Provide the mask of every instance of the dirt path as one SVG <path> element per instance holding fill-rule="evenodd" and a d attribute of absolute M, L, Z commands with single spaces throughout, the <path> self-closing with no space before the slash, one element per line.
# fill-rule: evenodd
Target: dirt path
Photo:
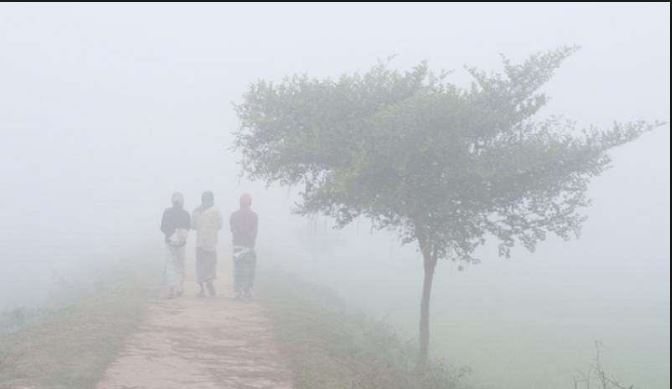
<path fill-rule="evenodd" d="M 202 389 L 209 388 L 291 388 L 291 376 L 274 342 L 269 322 L 262 307 L 256 302 L 234 302 L 227 292 L 231 288 L 219 282 L 219 289 L 226 293 L 214 298 L 202 299 L 195 297 L 196 288 L 188 288 L 183 297 L 170 300 L 157 300 L 151 303 L 147 317 L 137 333 L 129 338 L 120 356 L 107 370 L 97 389 L 108 389 L 152 388 L 161 389 L 184 388 Z M 193 281 L 184 283 L 193 286 Z"/>

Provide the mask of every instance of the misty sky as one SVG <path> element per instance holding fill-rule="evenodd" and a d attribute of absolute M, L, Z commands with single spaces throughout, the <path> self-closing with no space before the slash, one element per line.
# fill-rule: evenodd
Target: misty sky
<path fill-rule="evenodd" d="M 335 77 L 344 72 L 364 71 L 379 60 L 395 54 L 393 65 L 404 70 L 427 58 L 432 68 L 455 70 L 448 78 L 463 86 L 470 80 L 462 66 L 467 64 L 498 71 L 500 52 L 518 61 L 535 52 L 569 44 L 582 46 L 544 89 L 552 99 L 539 115 L 562 114 L 583 124 L 609 125 L 613 120 L 670 120 L 670 4 L 544 4 L 345 4 L 45 5 L 1 4 L 0 11 L 0 250 L 4 270 L 0 275 L 0 307 L 20 304 L 24 295 L 9 297 L 8 290 L 21 290 L 37 277 L 36 266 L 60 267 L 94 263 L 122 251 L 161 244 L 157 221 L 173 190 L 184 192 L 188 210 L 196 207 L 202 190 L 213 190 L 224 214 L 235 209 L 240 192 L 251 191 L 262 220 L 261 245 L 266 254 L 302 250 L 300 238 L 307 221 L 290 215 L 293 191 L 245 182 L 238 177 L 237 155 L 230 150 L 231 131 L 238 126 L 232 103 L 238 101 L 249 83 L 259 79 L 277 80 L 295 73 Z M 603 278 L 588 293 L 640 296 L 640 301 L 659 299 L 669 312 L 670 157 L 668 125 L 614 151 L 614 167 L 590 186 L 594 202 L 581 240 L 566 243 L 553 239 L 541 245 L 535 254 L 517 250 L 511 263 L 495 261 L 496 254 L 488 247 L 481 251 L 487 262 L 465 273 L 462 284 L 490 285 L 513 298 L 525 289 L 506 292 L 513 280 L 529 287 L 583 285 Z M 367 252 L 361 246 L 372 245 L 389 254 L 393 240 L 383 233 L 372 237 L 354 227 L 340 233 L 340 255 Z M 362 272 L 361 277 L 395 278 L 396 271 L 419 267 L 412 248 L 398 250 L 399 262 L 381 272 Z"/>
<path fill-rule="evenodd" d="M 612 120 L 669 119 L 669 5 L 613 5 L 303 5 L 295 4 L 217 5 L 4 5 L 0 6 L 0 202 L 3 206 L 1 245 L 13 248 L 41 242 L 60 245 L 96 246 L 145 240 L 155 228 L 156 216 L 174 189 L 186 193 L 188 209 L 196 206 L 200 191 L 214 189 L 220 203 L 233 208 L 240 191 L 256 189 L 257 206 L 284 221 L 285 208 L 291 204 L 286 191 L 261 191 L 262 186 L 251 186 L 238 180 L 237 156 L 229 150 L 230 131 L 238 126 L 232 106 L 250 82 L 261 78 L 275 80 L 296 72 L 326 77 L 366 69 L 379 59 L 397 54 L 394 65 L 405 69 L 426 58 L 432 67 L 455 70 L 451 78 L 460 84 L 467 81 L 464 63 L 496 71 L 500 52 L 519 60 L 531 53 L 565 44 L 579 44 L 584 48 L 566 62 L 546 89 L 552 99 L 542 114 L 563 114 L 584 124 L 608 125 Z M 600 200 L 589 214 L 604 216 L 604 224 L 595 229 L 597 234 L 617 234 L 615 241 L 630 241 L 626 249 L 645 257 L 669 257 L 669 157 L 669 126 L 616 151 L 617 167 L 593 186 Z M 615 218 L 627 216 L 628 225 L 614 229 Z"/>

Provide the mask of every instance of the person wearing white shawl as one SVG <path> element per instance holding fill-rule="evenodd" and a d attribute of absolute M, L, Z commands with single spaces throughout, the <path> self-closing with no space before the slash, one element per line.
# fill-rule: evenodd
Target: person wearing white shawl
<path fill-rule="evenodd" d="M 217 252 L 216 248 L 218 241 L 218 234 L 222 227 L 222 216 L 220 212 L 214 205 L 214 196 L 212 192 L 207 191 L 203 193 L 201 198 L 202 202 L 201 206 L 195 209 L 192 215 L 192 228 L 197 232 L 196 253 L 196 279 L 200 288 L 199 297 L 204 297 L 206 288 L 209 295 L 213 297 L 216 293 L 213 283 L 216 278 Z"/>

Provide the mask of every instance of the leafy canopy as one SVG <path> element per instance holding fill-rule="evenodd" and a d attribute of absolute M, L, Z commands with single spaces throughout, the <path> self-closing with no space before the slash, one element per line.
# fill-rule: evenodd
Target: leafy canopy
<path fill-rule="evenodd" d="M 235 106 L 242 125 L 235 135 L 235 147 L 243 153 L 242 170 L 252 178 L 287 185 L 300 185 L 303 189 L 296 210 L 300 214 L 321 213 L 334 217 L 340 227 L 361 216 L 369 218 L 376 229 L 396 229 L 404 243 L 417 240 L 424 254 L 432 257 L 474 261 L 472 254 L 489 236 L 499 240 L 500 254 L 508 256 L 514 244 L 520 243 L 531 250 L 550 233 L 566 238 L 578 234 L 584 217 L 579 210 L 589 204 L 586 194 L 588 182 L 607 168 L 610 160 L 605 151 L 629 141 L 662 123 L 649 124 L 645 122 L 616 123 L 608 130 L 580 129 L 572 122 L 558 117 L 537 119 L 537 114 L 548 100 L 541 88 L 565 59 L 576 51 L 575 47 L 534 54 L 518 65 L 503 57 L 503 73 L 488 73 L 473 67 L 466 67 L 474 80 L 469 88 L 460 88 L 446 81 L 446 73 L 433 73 L 424 62 L 407 72 L 391 69 L 387 63 L 381 63 L 362 74 L 346 74 L 337 79 L 318 79 L 297 75 L 277 83 L 260 81 L 250 86 L 241 104 Z"/>

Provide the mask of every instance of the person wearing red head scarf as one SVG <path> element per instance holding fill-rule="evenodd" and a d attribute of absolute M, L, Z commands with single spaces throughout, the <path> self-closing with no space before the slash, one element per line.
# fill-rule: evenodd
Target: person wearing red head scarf
<path fill-rule="evenodd" d="M 258 215 L 251 209 L 252 199 L 250 195 L 246 193 L 240 197 L 240 208 L 231 214 L 230 223 L 233 241 L 234 277 L 234 291 L 237 299 L 246 298 L 251 298 L 255 275 L 256 265 L 256 255 L 255 248 L 258 226 Z"/>

